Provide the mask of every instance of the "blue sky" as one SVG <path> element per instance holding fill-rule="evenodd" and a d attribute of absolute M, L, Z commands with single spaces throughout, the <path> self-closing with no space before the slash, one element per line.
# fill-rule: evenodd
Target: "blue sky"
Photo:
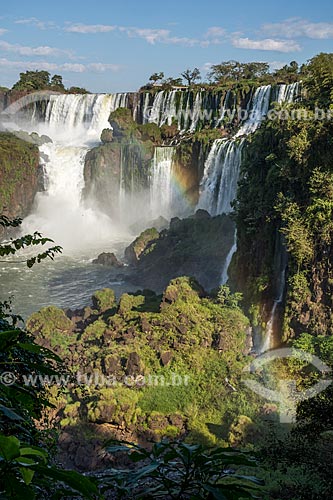
<path fill-rule="evenodd" d="M 99 1 L 58 0 L 54 2 L 18 0 L 2 4 L 0 20 L 0 85 L 11 86 L 18 78 L 19 73 L 28 69 L 43 69 L 63 75 L 65 86 L 78 85 L 95 92 L 131 91 L 146 83 L 153 72 L 162 71 L 168 76 L 178 77 L 182 70 L 198 66 L 204 75 L 210 65 L 229 59 L 244 61 L 267 61 L 275 68 L 294 60 L 303 62 L 320 52 L 333 52 L 333 9 L 331 0 L 318 0 L 314 2 L 283 0 L 271 2 L 259 0 L 234 2 L 221 0 L 170 0 L 163 2 L 147 0 Z"/>

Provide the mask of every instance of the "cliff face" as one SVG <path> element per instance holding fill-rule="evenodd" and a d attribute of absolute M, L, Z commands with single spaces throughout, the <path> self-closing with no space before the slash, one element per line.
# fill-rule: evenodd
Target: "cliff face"
<path fill-rule="evenodd" d="M 84 174 L 85 186 L 83 194 L 87 204 L 92 204 L 109 215 L 118 215 L 119 205 L 119 195 L 121 187 L 127 191 L 131 190 L 137 192 L 146 187 L 152 159 L 154 152 L 154 145 L 150 137 L 133 121 L 130 109 L 120 108 L 111 114 L 110 121 L 113 130 L 105 129 L 101 136 L 102 144 L 88 152 L 85 159 Z"/>
<path fill-rule="evenodd" d="M 11 218 L 26 216 L 31 209 L 35 195 L 38 189 L 39 167 L 39 154 L 38 147 L 21 139 L 10 133 L 0 133 L 0 213 L 4 214 Z"/>
<path fill-rule="evenodd" d="M 246 156 L 243 162 L 236 209 L 236 217 L 238 241 L 237 252 L 232 265 L 233 286 L 243 291 L 246 304 L 254 323 L 265 327 L 274 302 L 278 297 L 275 286 L 279 273 L 284 282 L 283 306 L 281 314 L 283 340 L 305 333 L 316 335 L 327 335 L 333 333 L 332 299 L 333 295 L 332 249 L 333 233 L 333 193 L 332 150 L 326 145 L 331 144 L 333 129 L 331 121 L 321 122 L 308 120 L 283 123 L 267 123 L 255 134 L 246 150 Z M 283 235 L 288 258 L 284 273 L 275 266 L 278 234 Z M 306 111 L 311 115 L 311 109 Z"/>

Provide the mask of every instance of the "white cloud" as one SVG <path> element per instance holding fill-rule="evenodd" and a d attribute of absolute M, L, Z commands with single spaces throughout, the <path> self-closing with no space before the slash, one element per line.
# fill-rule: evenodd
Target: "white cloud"
<path fill-rule="evenodd" d="M 191 38 L 183 37 L 168 37 L 164 40 L 160 40 L 164 43 L 171 44 L 178 44 L 187 46 L 192 47 L 201 43 L 200 40 L 195 39 Z"/>
<path fill-rule="evenodd" d="M 145 39 L 148 43 L 153 44 L 157 42 L 165 41 L 170 35 L 170 30 L 160 29 L 139 28 L 135 27 L 118 27 L 119 31 L 124 32 L 130 37 L 137 37 Z"/>
<path fill-rule="evenodd" d="M 85 64 L 77 63 L 65 63 L 61 64 L 51 63 L 44 61 L 35 62 L 31 61 L 11 61 L 5 58 L 0 58 L 0 67 L 18 70 L 44 70 L 52 72 L 59 71 L 72 72 L 77 73 L 90 72 L 101 72 L 109 70 L 114 71 L 118 71 L 120 68 L 120 66 L 112 64 L 94 63 Z"/>
<path fill-rule="evenodd" d="M 213 39 L 225 36 L 226 34 L 226 30 L 220 27 L 210 27 L 207 31 L 205 35 L 205 38 L 213 38 Z"/>
<path fill-rule="evenodd" d="M 179 36 L 173 36 L 169 29 L 150 28 L 128 27 L 124 26 L 102 25 L 70 24 L 64 28 L 65 31 L 70 32 L 84 34 L 99 33 L 115 31 L 126 34 L 130 38 L 139 38 L 143 39 L 148 43 L 152 45 L 160 43 L 175 45 L 182 45 L 191 47 L 196 46 L 206 47 L 213 44 L 221 43 L 220 37 L 226 33 L 222 28 L 216 27 L 209 28 L 203 39 L 194 38 Z"/>
<path fill-rule="evenodd" d="M 36 47 L 24 46 L 17 44 L 11 44 L 4 41 L 0 41 L 0 50 L 8 52 L 12 52 L 24 56 L 56 56 L 54 57 L 61 56 L 66 56 L 73 57 L 73 52 L 68 50 L 64 50 L 47 46 L 40 46 Z"/>
<path fill-rule="evenodd" d="M 301 49 L 299 44 L 292 40 L 277 40 L 268 38 L 261 40 L 252 40 L 248 38 L 234 38 L 232 41 L 233 46 L 244 49 L 261 50 L 269 51 L 288 52 L 300 51 Z"/>
<path fill-rule="evenodd" d="M 56 24 L 52 21 L 43 21 L 36 18 L 34 17 L 30 17 L 32 18 L 20 19 L 16 20 L 15 22 L 16 24 L 27 25 L 32 25 L 42 30 L 51 29 L 56 27 Z"/>
<path fill-rule="evenodd" d="M 7 32 L 8 32 L 8 30 L 3 28 L 0 28 L 0 36 L 1 36 Z"/>
<path fill-rule="evenodd" d="M 84 34 L 89 34 L 102 33 L 114 31 L 117 27 L 116 26 L 108 25 L 96 24 L 98 25 L 89 25 L 78 23 L 76 24 L 71 24 L 63 29 L 67 32 L 68 32 Z"/>
<path fill-rule="evenodd" d="M 283 36 L 287 38 L 304 37 L 315 39 L 326 39 L 333 38 L 333 23 L 323 22 L 311 22 L 307 20 L 299 18 L 291 18 L 279 23 L 267 23 L 262 26 L 262 31 L 273 36 Z"/>

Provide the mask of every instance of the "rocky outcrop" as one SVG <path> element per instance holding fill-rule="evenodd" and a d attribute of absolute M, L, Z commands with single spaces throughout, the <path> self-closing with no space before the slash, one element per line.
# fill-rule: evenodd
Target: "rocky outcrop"
<path fill-rule="evenodd" d="M 144 230 L 125 250 L 125 258 L 129 264 L 137 264 L 140 259 L 141 255 L 146 251 L 149 244 L 159 238 L 159 233 L 156 228 L 152 228 Z"/>
<path fill-rule="evenodd" d="M 220 284 L 221 268 L 233 243 L 234 233 L 234 224 L 228 216 L 224 215 L 212 217 L 205 211 L 200 210 L 193 216 L 183 220 L 176 218 L 172 219 L 169 229 L 157 233 L 155 238 L 152 230 L 144 231 L 126 250 L 128 261 L 136 265 L 131 276 L 134 282 L 138 282 L 145 287 L 158 291 L 162 290 L 173 277 L 188 275 L 195 277 L 205 288 L 214 288 Z"/>
<path fill-rule="evenodd" d="M 39 154 L 38 147 L 30 142 L 29 143 L 14 135 L 9 133 L 0 133 L 0 213 L 6 214 L 9 218 L 22 217 L 27 215 L 31 209 L 39 184 L 39 180 L 41 173 L 39 166 Z"/>
<path fill-rule="evenodd" d="M 101 136 L 102 144 L 87 153 L 85 161 L 84 174 L 85 186 L 83 194 L 87 204 L 92 204 L 105 213 L 119 220 L 120 214 L 119 200 L 120 186 L 127 192 L 135 191 L 137 193 L 148 187 L 148 179 L 154 151 L 154 144 L 145 133 L 145 129 L 135 123 L 129 109 L 119 108 L 109 116 L 112 130 L 104 129 Z"/>
<path fill-rule="evenodd" d="M 104 253 L 99 254 L 97 258 L 92 261 L 92 264 L 97 264 L 110 267 L 119 268 L 123 267 L 123 263 L 118 260 L 114 253 L 102 252 Z"/>

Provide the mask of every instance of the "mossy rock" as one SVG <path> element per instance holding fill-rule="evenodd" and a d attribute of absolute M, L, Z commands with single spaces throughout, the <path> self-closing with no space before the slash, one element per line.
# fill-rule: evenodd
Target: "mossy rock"
<path fill-rule="evenodd" d="M 125 250 L 125 257 L 128 262 L 132 264 L 136 264 L 140 260 L 140 256 L 146 251 L 150 243 L 158 239 L 160 235 L 158 231 L 154 228 L 149 228 L 142 232 Z"/>
<path fill-rule="evenodd" d="M 92 301 L 94 309 L 95 309 L 100 313 L 101 313 L 113 308 L 116 304 L 116 299 L 115 294 L 113 290 L 108 288 L 104 288 L 95 292 L 92 297 Z"/>

